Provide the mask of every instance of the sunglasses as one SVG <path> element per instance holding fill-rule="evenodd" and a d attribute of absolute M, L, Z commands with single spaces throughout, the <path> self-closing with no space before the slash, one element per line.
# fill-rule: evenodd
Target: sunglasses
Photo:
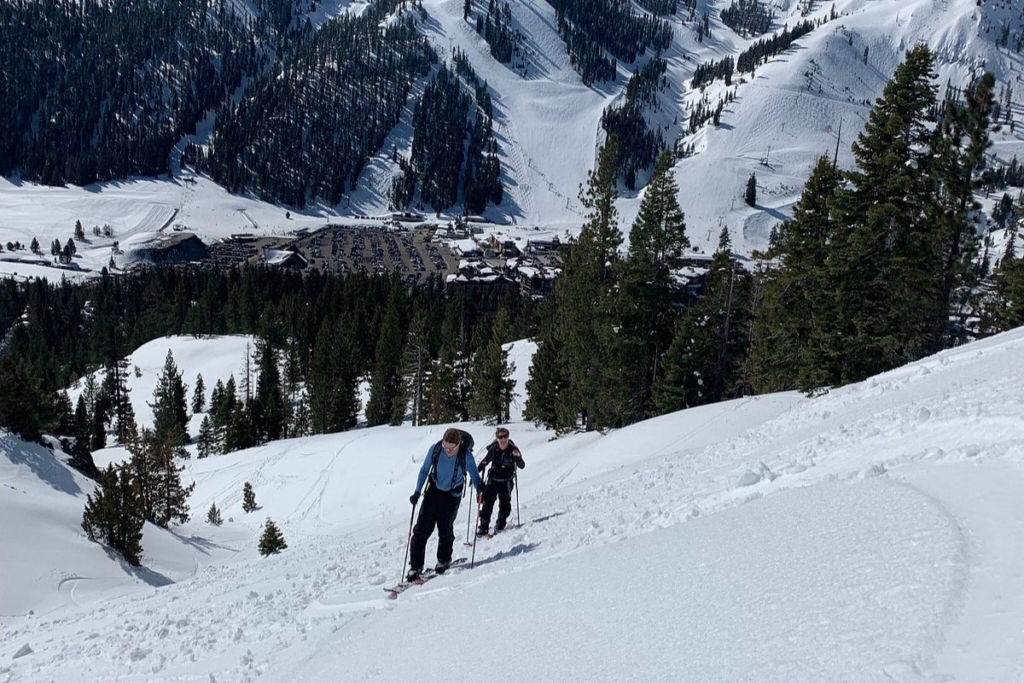
<path fill-rule="evenodd" d="M 500 440 L 505 440 L 509 438 L 509 434 L 502 434 L 500 435 L 496 435 L 496 438 Z"/>
<path fill-rule="evenodd" d="M 458 448 L 458 444 L 453 444 L 446 442 L 442 442 L 442 445 L 445 450 L 449 452 L 456 450 Z"/>

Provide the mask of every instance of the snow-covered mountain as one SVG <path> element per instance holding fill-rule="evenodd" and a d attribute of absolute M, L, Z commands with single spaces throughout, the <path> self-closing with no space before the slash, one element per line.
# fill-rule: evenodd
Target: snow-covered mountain
<path fill-rule="evenodd" d="M 85 496 L 94 487 L 44 448 L 0 436 L 0 517 L 3 521 L 0 594 L 0 682 L 357 681 L 740 681 L 777 682 L 948 681 L 1017 683 L 1024 675 L 1024 545 L 1024 439 L 1021 428 L 1024 405 L 1024 331 L 1017 330 L 952 350 L 811 400 L 796 394 L 765 395 L 667 415 L 603 435 L 595 433 L 558 437 L 519 421 L 509 426 L 526 459 L 516 500 L 517 527 L 471 548 L 460 545 L 469 521 L 465 504 L 457 521 L 457 549 L 476 563 L 388 600 L 383 590 L 401 575 L 410 514 L 408 499 L 421 461 L 444 427 L 386 427 L 277 442 L 256 449 L 188 462 L 193 521 L 168 531 L 146 526 L 142 569 L 133 570 L 86 538 L 79 527 Z M 164 339 L 133 355 L 141 369 L 171 349 L 186 380 L 240 340 L 210 340 L 210 355 L 199 354 L 196 340 Z M 266 518 L 276 521 L 290 547 L 264 559 L 255 547 Z M 252 482 L 260 509 L 248 515 L 241 510 L 242 483 Z M 226 521 L 220 528 L 204 524 L 205 510 L 215 501 Z M 465 424 L 483 445 L 493 428 Z M 518 346 L 512 352 L 525 372 L 531 349 Z M 203 371 L 209 387 L 217 372 Z"/>
<path fill-rule="evenodd" d="M 690 112 L 703 97 L 713 107 L 728 89 L 736 97 L 723 111 L 719 127 L 708 125 L 680 141 L 696 153 L 677 162 L 674 169 L 692 243 L 702 250 L 713 248 L 723 226 L 730 231 L 734 249 L 743 254 L 764 246 L 772 227 L 787 217 L 817 156 L 838 150 L 840 166 L 853 165 L 848 148 L 907 48 L 925 41 L 937 55 L 938 85 L 962 85 L 983 69 L 993 71 L 1002 97 L 1008 92 L 1012 122 L 994 133 L 991 154 L 1001 160 L 1024 159 L 1024 107 L 1018 102 L 1024 59 L 1016 49 L 1024 28 L 1020 4 L 1011 0 L 845 0 L 813 2 L 782 0 L 773 4 L 777 31 L 806 19 L 824 22 L 785 51 L 727 87 L 720 79 L 696 91 L 690 85 L 697 66 L 737 55 L 762 36 L 742 38 L 719 21 L 726 0 L 698 2 L 697 18 L 708 12 L 712 36 L 698 42 L 695 21 L 682 9 L 672 20 L 674 43 L 664 55 L 670 88 L 658 96 L 658 108 L 648 115 L 670 145 L 679 139 Z M 488 46 L 464 18 L 461 0 L 422 0 L 424 18 L 419 24 L 441 55 L 460 49 L 493 95 L 506 201 L 486 213 L 489 219 L 524 228 L 536 225 L 570 231 L 580 226 L 584 213 L 576 195 L 593 165 L 602 136 L 600 117 L 606 107 L 620 102 L 629 73 L 645 61 L 621 65 L 617 81 L 586 88 L 570 65 L 564 43 L 556 31 L 553 7 L 543 0 L 509 0 L 511 14 L 527 51 L 525 75 L 491 58 Z M 0 243 L 38 239 L 45 250 L 54 238 L 66 241 L 77 219 L 88 227 L 110 224 L 123 249 L 183 227 L 211 240 L 239 232 L 280 235 L 352 217 L 387 213 L 387 190 L 398 169 L 386 152 L 369 162 L 355 191 L 339 205 L 298 211 L 228 194 L 205 178 L 135 179 L 80 188 L 48 188 L 0 179 Z M 77 260 L 82 269 L 98 269 L 108 262 L 112 240 L 88 235 Z M 642 193 L 624 193 L 619 203 L 623 230 L 628 232 Z M 318 21 L 345 11 L 361 11 L 366 4 L 343 0 L 318 7 Z M 21 252 L 16 264 L 0 262 L 3 272 L 29 276 L 44 272 Z M 398 125 L 382 149 L 407 149 L 411 142 L 408 124 Z M 750 208 L 740 199 L 751 172 L 757 175 L 758 205 Z"/>

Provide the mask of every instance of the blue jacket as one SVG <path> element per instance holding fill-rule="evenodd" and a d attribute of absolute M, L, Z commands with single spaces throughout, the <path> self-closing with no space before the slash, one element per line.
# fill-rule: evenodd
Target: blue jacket
<path fill-rule="evenodd" d="M 464 480 L 464 472 L 468 473 L 475 487 L 480 488 L 481 484 L 481 479 L 471 450 L 460 446 L 456 453 L 450 456 L 441 448 L 438 458 L 435 480 L 437 489 L 461 496 Z M 440 445 L 435 443 L 428 450 L 417 479 L 416 492 L 420 492 L 424 486 L 433 464 L 433 450 Z M 466 457 L 466 466 L 464 470 L 456 465 L 459 457 Z"/>

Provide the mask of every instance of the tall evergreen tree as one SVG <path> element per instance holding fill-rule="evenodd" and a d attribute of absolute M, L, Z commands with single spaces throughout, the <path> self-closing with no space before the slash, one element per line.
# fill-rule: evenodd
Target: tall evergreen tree
<path fill-rule="evenodd" d="M 225 432 L 223 449 L 225 453 L 246 449 L 257 445 L 256 432 L 254 427 L 250 410 L 250 403 L 245 403 L 237 399 L 234 403 L 229 422 Z"/>
<path fill-rule="evenodd" d="M 663 413 L 715 402 L 743 395 L 747 389 L 743 369 L 749 342 L 751 276 L 741 266 L 731 251 L 731 243 L 727 229 L 723 228 L 718 245 L 707 274 L 705 292 L 698 303 L 683 314 L 666 357 L 665 370 L 654 391 L 654 399 L 659 411 Z"/>
<path fill-rule="evenodd" d="M 403 389 L 396 397 L 396 407 L 403 412 L 410 410 L 412 414 L 413 426 L 423 424 L 427 409 L 425 398 L 427 378 L 431 358 L 430 339 L 427 316 L 423 310 L 416 310 L 406 340 L 402 361 Z"/>
<path fill-rule="evenodd" d="M 205 458 L 217 452 L 217 443 L 216 432 L 211 419 L 209 415 L 205 415 L 202 421 L 199 434 L 197 440 L 197 454 L 198 458 Z"/>
<path fill-rule="evenodd" d="M 971 220 L 971 213 L 980 208 L 973 195 L 975 174 L 984 169 L 985 152 L 991 145 L 989 129 L 994 98 L 995 77 L 987 72 L 965 87 L 962 99 L 951 90 L 943 103 L 941 120 L 933 140 L 935 166 L 934 171 L 939 183 L 939 202 L 933 219 L 940 229 L 944 253 L 943 278 L 939 292 L 938 314 L 930 353 L 964 340 L 968 319 L 974 313 L 969 309 L 978 280 L 976 227 Z M 951 319 L 956 321 L 956 328 L 950 325 Z"/>
<path fill-rule="evenodd" d="M 370 394 L 366 408 L 367 425 L 399 424 L 405 411 L 401 409 L 396 410 L 396 398 L 401 393 L 402 378 L 400 373 L 405 334 L 403 329 L 402 314 L 404 295 L 400 286 L 400 282 L 396 281 L 389 299 L 381 327 L 376 348 L 376 355 L 370 382 Z"/>
<path fill-rule="evenodd" d="M 258 444 L 280 439 L 285 427 L 286 414 L 284 400 L 281 390 L 281 382 L 277 354 L 268 339 L 262 338 L 257 341 L 257 377 L 256 392 L 251 404 L 252 422 Z"/>
<path fill-rule="evenodd" d="M 166 529 L 172 522 L 185 523 L 189 518 L 187 499 L 194 487 L 194 483 L 187 486 L 182 485 L 180 474 L 184 467 L 177 464 L 176 459 L 187 457 L 184 446 L 175 442 L 173 433 L 168 433 L 161 439 L 154 430 L 145 428 L 136 430 L 125 445 L 131 456 L 129 464 L 132 480 L 138 494 L 140 504 L 145 519 Z"/>
<path fill-rule="evenodd" d="M 437 360 L 432 362 L 432 370 L 426 381 L 425 396 L 426 411 L 424 421 L 428 424 L 442 424 L 460 420 L 463 412 L 463 404 L 460 386 L 460 377 L 456 353 L 451 346 L 443 346 Z"/>
<path fill-rule="evenodd" d="M 352 428 L 356 425 L 359 402 L 357 393 L 358 383 L 357 367 L 358 357 L 349 317 L 343 316 L 334 321 L 325 320 L 322 324 L 313 349 L 307 386 L 310 430 L 315 434 L 332 433 Z"/>
<path fill-rule="evenodd" d="M 142 550 L 142 530 L 146 520 L 130 475 L 128 468 L 111 465 L 102 473 L 99 488 L 87 497 L 81 525 L 90 541 L 100 541 L 121 554 L 130 565 L 139 567 Z"/>
<path fill-rule="evenodd" d="M 835 196 L 831 209 L 839 228 L 834 234 L 825 263 L 831 290 L 812 322 L 809 372 L 803 373 L 800 389 L 854 382 L 921 357 L 932 347 L 937 320 L 947 313 L 940 304 L 945 245 L 941 228 L 935 224 L 936 184 L 932 171 L 932 131 L 925 118 L 937 103 L 930 48 L 920 44 L 909 51 L 871 112 L 867 124 L 851 148 L 858 168 L 846 174 L 847 184 Z"/>
<path fill-rule="evenodd" d="M 672 341 L 678 311 L 685 302 L 685 290 L 676 278 L 676 273 L 682 266 L 682 257 L 689 243 L 685 233 L 685 219 L 678 201 L 678 188 L 672 175 L 672 156 L 666 151 L 660 157 L 639 209 L 638 215 L 630 231 L 629 255 L 619 263 L 615 306 L 618 334 L 615 340 L 618 375 L 616 383 L 624 422 L 631 423 L 653 416 L 652 389 L 660 374 L 662 359 Z"/>
<path fill-rule="evenodd" d="M 113 418 L 115 431 L 119 443 L 123 443 L 132 436 L 136 424 L 134 411 L 129 397 L 130 389 L 127 385 L 128 367 L 128 359 L 121 358 L 116 360 L 107 366 L 102 389 L 104 399 L 110 407 L 109 415 Z"/>
<path fill-rule="evenodd" d="M 830 205 L 841 182 L 841 174 L 826 155 L 818 159 L 805 186 L 801 198 L 794 209 L 793 219 L 782 225 L 772 246 L 766 256 L 769 265 L 766 271 L 759 274 L 762 297 L 753 325 L 753 337 L 748 369 L 753 389 L 758 393 L 796 389 L 801 371 L 806 363 L 805 356 L 810 340 L 810 322 L 830 287 L 825 270 L 825 260 L 830 239 L 836 227 L 831 214 Z"/>
<path fill-rule="evenodd" d="M 982 312 L 979 327 L 982 334 L 993 334 L 1024 325 L 1024 259 L 1016 257 L 1016 232 L 1011 229 L 1006 252 L 992 276 L 992 291 L 983 298 Z"/>
<path fill-rule="evenodd" d="M 236 386 L 233 374 L 229 376 L 227 382 L 222 385 L 219 380 L 211 398 L 211 415 L 221 452 L 230 452 L 227 447 L 228 439 L 228 432 L 230 431 L 238 400 L 236 396 Z"/>
<path fill-rule="evenodd" d="M 481 419 L 491 424 L 500 423 L 508 420 L 511 392 L 515 382 L 510 378 L 516 366 L 508 361 L 508 352 L 502 345 L 510 339 L 512 332 L 508 310 L 502 306 L 498 311 L 491 326 L 489 338 L 474 355 L 470 367 L 471 392 L 468 406 L 471 419 Z"/>
<path fill-rule="evenodd" d="M 243 511 L 247 513 L 256 510 L 258 507 L 256 503 L 254 491 L 251 483 L 245 482 L 243 486 L 243 500 L 242 505 Z"/>
<path fill-rule="evenodd" d="M 74 436 L 84 444 L 89 443 L 91 436 L 91 421 L 88 412 L 85 399 L 80 393 L 76 402 L 74 418 L 75 427 Z"/>
<path fill-rule="evenodd" d="M 201 373 L 197 375 L 197 376 L 191 404 L 192 413 L 197 414 L 203 412 L 205 408 L 205 384 Z"/>
<path fill-rule="evenodd" d="M 50 396 L 42 390 L 40 380 L 33 375 L 32 369 L 23 366 L 8 355 L 0 356 L 0 384 L 3 388 L 0 392 L 0 427 L 5 427 L 28 440 L 36 440 L 43 431 L 53 424 L 53 403 Z"/>
<path fill-rule="evenodd" d="M 558 402 L 553 407 L 556 418 L 548 425 L 563 431 L 581 427 L 586 431 L 610 426 L 614 410 L 609 410 L 610 388 L 599 370 L 609 359 L 612 336 L 612 291 L 614 287 L 614 268 L 622 238 L 618 225 L 615 203 L 617 196 L 617 138 L 610 136 L 600 151 L 596 169 L 589 173 L 587 190 L 581 188 L 580 199 L 589 213 L 578 239 L 573 239 L 564 263 L 562 275 L 557 279 L 547 304 L 557 311 L 549 318 L 550 324 L 541 327 L 540 334 L 551 334 L 550 339 L 538 338 L 538 346 L 547 345 L 558 354 L 536 356 L 530 378 L 554 374 L 565 380 Z M 538 366 L 538 362 L 555 362 L 557 370 Z M 532 410 L 531 414 L 538 415 L 540 410 Z"/>
<path fill-rule="evenodd" d="M 557 313 L 549 298 L 540 311 L 541 319 L 536 341 L 536 349 L 533 355 L 528 379 L 526 383 L 527 399 L 524 411 L 524 418 L 537 424 L 552 427 L 562 424 L 562 405 L 561 396 L 568 383 L 563 367 L 559 362 L 561 351 L 560 343 L 555 333 L 555 317 Z"/>
<path fill-rule="evenodd" d="M 144 438 L 151 453 L 151 460 L 155 466 L 153 505 L 153 516 L 150 522 L 167 529 L 172 523 L 183 524 L 188 522 L 190 517 L 188 499 L 195 487 L 195 483 L 183 486 L 180 475 L 184 469 L 183 465 L 179 466 L 177 460 L 189 457 L 183 445 L 176 443 L 170 435 L 161 441 L 156 433 L 145 430 Z"/>
<path fill-rule="evenodd" d="M 172 352 L 169 348 L 163 367 L 153 394 L 154 400 L 150 406 L 153 410 L 154 418 L 154 432 L 159 441 L 169 441 L 176 445 L 185 445 L 190 437 L 187 432 L 188 416 L 186 399 L 187 388 L 182 381 L 181 373 L 177 368 Z"/>

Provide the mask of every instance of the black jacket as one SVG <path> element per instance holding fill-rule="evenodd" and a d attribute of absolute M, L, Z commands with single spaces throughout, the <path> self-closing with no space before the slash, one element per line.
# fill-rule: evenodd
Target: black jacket
<path fill-rule="evenodd" d="M 489 464 L 490 470 L 487 477 L 487 481 L 508 481 L 514 476 L 516 466 L 520 469 L 525 468 L 525 463 L 521 455 L 517 458 L 512 454 L 517 448 L 512 440 L 509 440 L 508 445 L 502 450 L 496 441 L 488 446 L 486 454 L 477 466 L 481 474 Z"/>

